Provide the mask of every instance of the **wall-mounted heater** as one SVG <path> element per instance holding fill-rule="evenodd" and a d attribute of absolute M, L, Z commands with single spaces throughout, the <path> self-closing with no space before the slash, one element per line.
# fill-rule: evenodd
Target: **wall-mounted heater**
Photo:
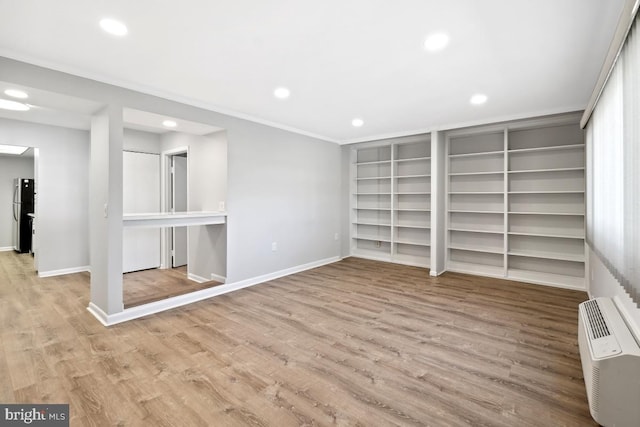
<path fill-rule="evenodd" d="M 608 298 L 597 298 L 579 304 L 579 346 L 583 372 L 591 415 L 597 423 L 607 427 L 640 427 L 640 348 L 612 299 Z"/>

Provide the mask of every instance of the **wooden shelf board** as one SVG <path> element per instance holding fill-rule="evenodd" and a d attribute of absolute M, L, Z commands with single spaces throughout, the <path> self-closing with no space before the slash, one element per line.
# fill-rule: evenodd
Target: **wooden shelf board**
<path fill-rule="evenodd" d="M 391 224 L 380 223 L 366 222 L 360 222 L 356 221 L 351 224 L 358 225 L 374 226 L 391 227 Z"/>
<path fill-rule="evenodd" d="M 508 232 L 509 235 L 526 236 L 540 237 L 559 238 L 571 239 L 584 240 L 585 236 L 584 235 L 580 236 L 576 235 L 563 235 L 547 233 L 524 232 L 512 232 Z"/>
<path fill-rule="evenodd" d="M 500 266 L 496 266 L 449 260 L 447 266 L 446 270 L 448 271 L 462 273 L 466 274 L 481 275 L 499 278 L 504 278 L 504 267 Z"/>
<path fill-rule="evenodd" d="M 447 194 L 454 195 L 502 195 L 505 193 L 501 192 L 453 192 L 451 191 Z"/>
<path fill-rule="evenodd" d="M 470 229 L 450 228 L 448 228 L 448 231 L 463 232 L 479 233 L 490 234 L 496 234 L 500 235 L 504 234 L 504 231 L 496 231 L 486 230 Z"/>
<path fill-rule="evenodd" d="M 384 261 L 388 262 L 391 261 L 391 255 L 388 249 L 379 248 L 381 250 L 364 249 L 360 248 L 352 248 L 351 253 L 352 256 L 368 259 L 380 261 Z"/>
<path fill-rule="evenodd" d="M 521 170 L 509 170 L 508 172 L 509 174 L 522 173 L 546 173 L 550 172 L 573 171 L 582 171 L 586 168 L 582 167 L 577 167 L 573 168 L 563 168 L 543 169 Z"/>
<path fill-rule="evenodd" d="M 430 208 L 395 208 L 394 211 L 398 211 L 417 212 L 429 212 L 431 211 Z"/>
<path fill-rule="evenodd" d="M 508 153 L 512 154 L 531 152 L 547 151 L 562 150 L 568 150 L 578 148 L 585 148 L 585 144 L 569 144 L 567 145 L 560 145 L 545 147 L 540 147 L 520 149 L 508 149 Z"/>
<path fill-rule="evenodd" d="M 508 214 L 512 215 L 539 215 L 560 216 L 584 216 L 584 213 L 572 213 L 550 212 L 521 212 L 509 211 Z"/>
<path fill-rule="evenodd" d="M 417 174 L 413 175 L 398 175 L 394 177 L 398 179 L 413 178 L 422 178 L 431 177 L 431 175 L 429 174 Z"/>
<path fill-rule="evenodd" d="M 474 252 L 488 253 L 495 254 L 503 255 L 504 253 L 502 249 L 486 248 L 468 247 L 456 245 L 450 245 L 449 244 L 448 249 L 456 250 L 460 250 Z"/>
<path fill-rule="evenodd" d="M 399 195 L 429 195 L 432 193 L 428 192 L 397 192 L 394 194 Z"/>
<path fill-rule="evenodd" d="M 408 225 L 396 224 L 395 227 L 400 228 L 405 228 L 422 229 L 430 229 L 430 226 L 424 225 Z"/>
<path fill-rule="evenodd" d="M 195 211 L 191 212 L 155 213 L 123 214 L 123 227 L 150 228 L 176 227 L 183 226 L 210 225 L 224 224 L 226 221 L 227 213 L 221 211 L 217 212 L 213 211 Z"/>
<path fill-rule="evenodd" d="M 542 190 L 532 190 L 530 191 L 509 191 L 508 194 L 583 194 L 586 192 L 583 190 L 556 190 L 552 191 Z"/>
<path fill-rule="evenodd" d="M 455 210 L 449 209 L 448 212 L 453 213 L 464 213 L 483 214 L 498 214 L 503 215 L 505 211 L 487 211 L 467 210 Z"/>
<path fill-rule="evenodd" d="M 358 210 L 377 211 L 390 212 L 391 210 L 391 208 L 376 208 L 358 207 L 354 207 L 354 209 Z"/>
<path fill-rule="evenodd" d="M 356 177 L 356 181 L 377 180 L 390 180 L 391 178 L 391 176 L 381 176 L 379 177 Z"/>
<path fill-rule="evenodd" d="M 516 251 L 510 250 L 508 253 L 509 256 L 515 256 L 533 258 L 546 259 L 562 261 L 577 262 L 585 263 L 585 258 L 584 254 L 579 255 L 575 255 L 564 253 L 557 253 L 533 251 Z"/>
<path fill-rule="evenodd" d="M 585 282 L 584 277 L 580 277 L 543 272 L 509 268 L 507 276 L 509 279 L 538 284 L 574 289 L 585 290 Z"/>
<path fill-rule="evenodd" d="M 493 156 L 497 155 L 498 154 L 503 155 L 505 151 L 501 150 L 498 150 L 500 151 L 495 151 L 479 152 L 475 153 L 455 154 L 449 154 L 449 158 L 457 158 L 472 157 Z"/>
<path fill-rule="evenodd" d="M 488 172 L 452 172 L 447 175 L 451 176 L 465 176 L 486 175 L 503 175 L 505 171 L 492 171 Z"/>
<path fill-rule="evenodd" d="M 359 196 L 376 195 L 391 195 L 391 192 L 373 192 L 371 193 L 353 193 L 354 195 Z"/>
<path fill-rule="evenodd" d="M 397 244 L 411 245 L 414 246 L 430 247 L 430 243 L 419 242 L 406 240 L 397 240 L 393 242 Z"/>
<path fill-rule="evenodd" d="M 384 164 L 390 164 L 391 162 L 391 160 L 382 160 L 378 161 L 361 162 L 357 162 L 353 163 L 357 166 L 365 165 Z"/>
<path fill-rule="evenodd" d="M 357 240 L 364 240 L 369 241 L 391 243 L 391 239 L 387 237 L 374 236 L 360 235 L 355 235 L 353 238 Z"/>
<path fill-rule="evenodd" d="M 397 163 L 410 162 L 422 161 L 431 160 L 431 157 L 414 157 L 416 158 L 397 159 L 395 160 Z"/>

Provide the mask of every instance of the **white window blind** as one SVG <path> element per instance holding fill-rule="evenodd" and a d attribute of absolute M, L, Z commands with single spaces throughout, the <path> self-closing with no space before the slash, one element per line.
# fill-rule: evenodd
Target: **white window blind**
<path fill-rule="evenodd" d="M 640 42 L 638 34 L 638 19 L 636 18 L 587 126 L 587 163 L 589 172 L 587 176 L 587 240 L 593 250 L 629 294 L 635 303 L 640 307 Z"/>

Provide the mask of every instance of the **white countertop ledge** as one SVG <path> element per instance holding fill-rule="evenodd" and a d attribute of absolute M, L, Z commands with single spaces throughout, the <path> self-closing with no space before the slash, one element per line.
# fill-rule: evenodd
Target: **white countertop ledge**
<path fill-rule="evenodd" d="M 208 225 L 225 224 L 227 213 L 223 211 L 192 211 L 188 212 L 181 212 L 147 213 L 123 214 L 123 227 L 168 227 L 185 226 Z"/>

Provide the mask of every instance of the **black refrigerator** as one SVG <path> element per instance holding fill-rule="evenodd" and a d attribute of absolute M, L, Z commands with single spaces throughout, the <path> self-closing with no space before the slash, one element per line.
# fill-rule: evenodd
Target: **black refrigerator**
<path fill-rule="evenodd" d="M 31 250 L 32 236 L 32 217 L 28 215 L 34 213 L 35 197 L 35 181 L 32 179 L 16 178 L 14 180 L 13 208 L 14 228 L 13 236 L 14 250 L 20 253 L 27 253 Z"/>

